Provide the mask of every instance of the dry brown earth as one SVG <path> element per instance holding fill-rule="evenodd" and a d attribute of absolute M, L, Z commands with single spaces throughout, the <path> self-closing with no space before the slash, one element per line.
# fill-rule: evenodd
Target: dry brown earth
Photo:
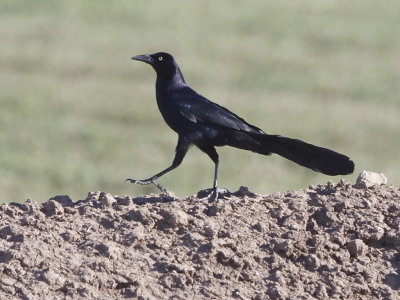
<path fill-rule="evenodd" d="M 0 206 L 0 299 L 271 299 L 400 299 L 400 189 L 385 185 L 375 185 L 371 187 L 353 186 L 347 181 L 311 187 L 307 189 L 269 195 L 256 195 L 243 188 L 214 203 L 199 202 L 197 195 L 182 200 L 153 195 L 138 197 L 116 197 L 100 192 L 90 193 L 86 200 L 73 202 L 65 195 L 41 204 L 31 201 L 21 204 L 7 204 Z"/>

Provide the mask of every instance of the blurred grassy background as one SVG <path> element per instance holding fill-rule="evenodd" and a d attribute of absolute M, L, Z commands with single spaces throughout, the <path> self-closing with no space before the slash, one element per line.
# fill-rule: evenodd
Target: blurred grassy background
<path fill-rule="evenodd" d="M 337 1 L 319 0 L 282 2 L 259 0 L 250 2 L 225 0 L 215 1 L 112 1 L 107 3 L 99 1 L 3 0 L 0 4 L 0 201 L 23 201 L 29 197 L 40 202 L 58 194 L 69 194 L 74 200 L 83 199 L 88 191 L 100 190 L 120 195 L 158 192 L 153 186 L 141 187 L 123 182 L 128 177 L 143 179 L 169 166 L 173 158 L 177 135 L 164 124 L 156 105 L 154 89 L 155 73 L 148 65 L 130 60 L 132 55 L 164 51 L 174 54 L 189 84 L 203 95 L 237 113 L 250 122 L 268 132 L 298 138 L 345 153 L 357 162 L 355 174 L 346 178 L 354 182 L 356 175 L 364 169 L 385 172 L 391 184 L 399 185 L 400 73 L 400 3 L 396 1 Z M 259 194 L 301 188 L 333 179 L 298 166 L 278 156 L 267 157 L 231 148 L 220 148 L 220 186 L 234 190 L 243 184 Z M 206 155 L 193 147 L 179 168 L 158 181 L 180 196 L 187 196 L 212 185 L 213 164 Z"/>

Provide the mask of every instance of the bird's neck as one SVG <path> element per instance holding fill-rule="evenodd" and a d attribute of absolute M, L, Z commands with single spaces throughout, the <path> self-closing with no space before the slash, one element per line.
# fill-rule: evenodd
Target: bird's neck
<path fill-rule="evenodd" d="M 184 86 L 186 86 L 186 83 L 184 79 L 183 75 L 178 66 L 176 66 L 176 68 L 167 72 L 157 72 L 157 75 L 156 86 L 160 88 L 176 88 Z"/>

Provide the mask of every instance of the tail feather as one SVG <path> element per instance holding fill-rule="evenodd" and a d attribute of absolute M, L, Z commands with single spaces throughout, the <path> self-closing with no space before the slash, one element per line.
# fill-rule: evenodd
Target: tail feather
<path fill-rule="evenodd" d="M 336 152 L 329 149 L 313 145 L 300 140 L 288 138 L 276 135 L 261 134 L 259 135 L 253 136 L 260 144 L 260 150 L 255 152 L 263 153 L 263 152 L 267 151 L 275 153 L 300 165 L 318 172 L 328 175 L 345 175 L 353 173 L 354 169 L 354 162 L 344 155 Z"/>

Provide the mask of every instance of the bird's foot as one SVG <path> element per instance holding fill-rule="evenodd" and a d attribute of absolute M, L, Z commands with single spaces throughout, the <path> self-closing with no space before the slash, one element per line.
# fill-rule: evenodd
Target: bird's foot
<path fill-rule="evenodd" d="M 203 190 L 199 192 L 197 196 L 199 197 L 198 199 L 199 203 L 201 201 L 206 201 L 214 202 L 218 201 L 219 198 L 225 198 L 225 195 L 229 193 L 230 192 L 226 189 L 211 188 L 209 189 Z"/>
<path fill-rule="evenodd" d="M 131 183 L 142 185 L 146 185 L 153 184 L 160 190 L 164 193 L 168 195 L 169 194 L 167 190 L 161 185 L 154 180 L 156 179 L 148 178 L 150 179 L 141 180 L 137 180 L 128 178 L 128 179 L 124 180 L 127 181 Z"/>

